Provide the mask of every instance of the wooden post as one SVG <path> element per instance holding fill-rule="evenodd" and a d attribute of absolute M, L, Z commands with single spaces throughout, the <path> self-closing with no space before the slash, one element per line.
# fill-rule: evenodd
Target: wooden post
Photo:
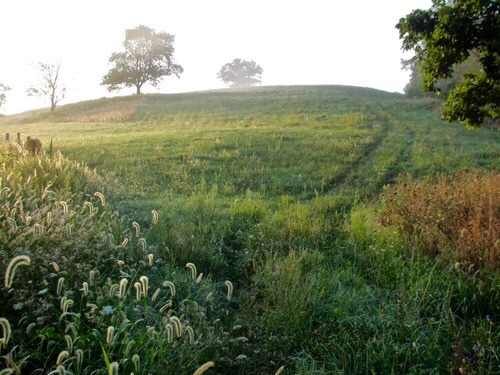
<path fill-rule="evenodd" d="M 9 141 L 9 136 L 10 138 L 9 133 L 6 133 L 5 136 L 5 140 L 8 141 Z"/>
<path fill-rule="evenodd" d="M 21 144 L 21 134 L 19 131 L 17 134 L 17 143 L 20 144 Z"/>

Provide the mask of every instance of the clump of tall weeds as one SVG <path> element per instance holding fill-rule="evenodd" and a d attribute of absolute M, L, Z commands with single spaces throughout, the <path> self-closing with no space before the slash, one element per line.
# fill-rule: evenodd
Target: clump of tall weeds
<path fill-rule="evenodd" d="M 120 216 L 106 200 L 106 193 L 112 190 L 104 179 L 84 165 L 71 162 L 59 154 L 30 157 L 19 145 L 1 143 L 0 148 L 0 287 L 0 373 L 71 373 L 75 374 L 100 373 L 191 373 L 208 361 L 217 360 L 221 347 L 234 338 L 228 320 L 233 289 L 230 280 L 215 281 L 209 276 L 198 272 L 194 263 L 188 263 L 186 270 L 162 260 L 156 245 L 146 243 L 147 231 L 136 222 Z M 160 213 L 153 209 L 150 226 L 157 225 Z"/>
<path fill-rule="evenodd" d="M 429 254 L 438 255 L 446 259 L 461 263 L 464 267 L 498 270 L 500 266 L 500 258 L 498 254 L 500 225 L 500 175 L 494 170 L 486 173 L 475 171 L 462 171 L 449 175 L 440 175 L 415 179 L 408 174 L 400 176 L 394 185 L 385 187 L 383 197 L 386 209 L 380 218 L 384 224 L 397 225 L 415 249 Z"/>

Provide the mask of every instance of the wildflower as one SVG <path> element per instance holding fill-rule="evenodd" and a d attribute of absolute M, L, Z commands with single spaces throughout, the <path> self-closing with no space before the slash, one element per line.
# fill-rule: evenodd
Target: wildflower
<path fill-rule="evenodd" d="M 478 344 L 474 344 L 473 349 L 474 351 L 478 351 L 479 349 L 479 348 Z"/>
<path fill-rule="evenodd" d="M 104 315 L 109 315 L 113 314 L 114 310 L 113 306 L 107 305 L 103 307 L 101 311 Z"/>
<path fill-rule="evenodd" d="M 25 305 L 21 302 L 17 302 L 19 303 L 15 303 L 13 306 L 13 309 L 16 310 L 21 310 L 24 306 Z"/>

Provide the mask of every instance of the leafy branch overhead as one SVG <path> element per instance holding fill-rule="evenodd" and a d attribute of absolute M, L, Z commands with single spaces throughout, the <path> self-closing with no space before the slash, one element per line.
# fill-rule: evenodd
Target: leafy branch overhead
<path fill-rule="evenodd" d="M 155 32 L 155 30 L 145 26 L 138 26 L 137 28 L 131 29 L 127 29 L 125 39 L 123 43 L 124 51 L 120 52 L 116 52 L 111 55 L 109 62 L 114 65 L 103 78 L 101 85 L 106 85 L 109 91 L 119 90 L 124 87 L 135 87 L 137 95 L 141 93 L 141 89 L 145 83 L 149 83 L 154 87 L 158 87 L 163 77 L 174 75 L 178 77 L 183 73 L 183 69 L 181 65 L 176 64 L 173 57 L 175 36 L 164 32 Z"/>
<path fill-rule="evenodd" d="M 417 9 L 400 20 L 396 27 L 399 31 L 403 49 L 407 51 L 412 50 L 416 53 L 416 62 L 420 65 L 422 76 L 422 87 L 425 92 L 439 92 L 437 85 L 438 80 L 450 78 L 458 64 L 465 62 L 473 53 L 479 56 L 480 68 L 466 72 L 449 92 L 444 102 L 443 119 L 450 122 L 458 121 L 469 127 L 479 127 L 487 118 L 495 120 L 499 118 L 500 98 L 500 22 L 500 3 L 492 0 L 459 0 L 455 1 L 433 0 L 433 6 L 427 10 Z"/>

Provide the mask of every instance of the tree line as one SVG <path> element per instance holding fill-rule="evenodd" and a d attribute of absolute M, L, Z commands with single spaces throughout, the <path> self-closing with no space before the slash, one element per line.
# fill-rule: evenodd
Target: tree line
<path fill-rule="evenodd" d="M 144 84 L 148 83 L 157 89 L 164 77 L 175 76 L 179 78 L 183 72 L 183 67 L 174 61 L 174 46 L 175 36 L 165 32 L 157 32 L 152 28 L 142 25 L 135 28 L 126 30 L 122 51 L 112 53 L 109 62 L 112 66 L 102 80 L 101 85 L 106 86 L 109 91 L 115 91 L 125 88 L 135 87 L 136 94 L 141 94 L 141 90 Z M 51 112 L 55 111 L 57 104 L 66 96 L 66 87 L 61 85 L 59 76 L 61 63 L 51 64 L 37 62 L 36 67 L 40 75 L 40 82 L 36 85 L 30 87 L 27 91 L 28 96 L 39 96 L 49 99 L 51 106 Z M 263 69 L 254 62 L 237 58 L 222 66 L 217 75 L 223 82 L 231 87 L 246 87 L 255 85 L 260 83 Z M 12 88 L 0 83 L 0 107 L 6 102 L 6 92 Z"/>
<path fill-rule="evenodd" d="M 411 79 L 404 91 L 410 96 L 420 96 L 422 92 L 442 94 L 443 100 L 442 119 L 449 122 L 459 121 L 470 128 L 478 127 L 486 120 L 492 120 L 497 124 L 500 114 L 500 2 L 496 0 L 432 0 L 433 4 L 429 10 L 417 9 L 399 20 L 397 26 L 403 49 L 416 53 L 413 58 L 404 62 L 403 66 L 411 71 Z M 180 76 L 184 69 L 173 60 L 175 36 L 164 32 L 158 32 L 146 26 L 140 26 L 126 31 L 123 51 L 112 54 L 109 61 L 113 66 L 102 80 L 101 85 L 107 86 L 109 91 L 118 90 L 124 87 L 135 87 L 138 95 L 142 87 L 146 82 L 157 88 L 165 76 Z M 234 87 L 252 86 L 261 82 L 262 68 L 253 61 L 236 59 L 222 66 L 217 75 L 224 83 Z M 39 63 L 42 80 L 41 85 L 28 89 L 28 95 L 39 95 L 50 98 L 52 112 L 65 95 L 65 88 L 58 86 L 60 63 L 54 65 Z M 5 103 L 8 86 L 0 84 L 0 106 Z"/>

